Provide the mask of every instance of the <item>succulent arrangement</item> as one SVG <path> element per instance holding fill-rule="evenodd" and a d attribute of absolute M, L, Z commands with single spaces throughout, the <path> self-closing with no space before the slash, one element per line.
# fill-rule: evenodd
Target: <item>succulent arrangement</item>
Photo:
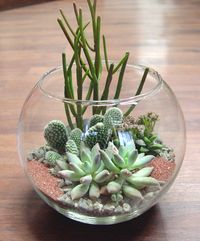
<path fill-rule="evenodd" d="M 166 146 L 159 138 L 155 132 L 155 127 L 159 119 L 158 115 L 151 112 L 136 118 L 132 115 L 135 105 L 130 104 L 124 112 L 116 105 L 109 106 L 105 105 L 92 105 L 92 116 L 89 118 L 83 117 L 89 105 L 80 104 L 82 100 L 102 101 L 107 99 L 109 95 L 109 89 L 114 75 L 118 76 L 116 90 L 113 99 L 119 100 L 128 59 L 130 53 L 125 53 L 121 60 L 117 64 L 108 61 L 108 53 L 106 43 L 106 39 L 104 35 L 102 37 L 103 46 L 101 47 L 101 18 L 96 13 L 96 1 L 87 0 L 88 6 L 90 11 L 93 36 L 93 44 L 88 42 L 86 31 L 91 22 L 84 23 L 82 9 L 78 9 L 75 3 L 73 4 L 77 25 L 75 30 L 72 28 L 62 10 L 60 10 L 62 18 L 58 18 L 58 22 L 67 40 L 73 51 L 71 59 L 67 62 L 65 53 L 62 54 L 62 63 L 64 79 L 64 96 L 68 101 L 64 102 L 64 106 L 67 122 L 66 124 L 60 120 L 51 120 L 44 128 L 44 137 L 46 144 L 42 147 L 31 152 L 28 157 L 28 160 L 35 160 L 39 161 L 48 167 L 51 175 L 55 176 L 62 181 L 60 187 L 65 194 L 60 199 L 64 200 L 66 195 L 72 201 L 84 198 L 94 202 L 97 200 L 108 200 L 116 205 L 125 201 L 132 204 L 141 203 L 144 199 L 149 187 L 152 187 L 154 191 L 160 190 L 162 183 L 151 176 L 154 167 L 148 165 L 157 157 L 163 157 L 170 161 L 174 159 L 174 155 L 173 150 Z M 99 84 L 102 74 L 102 54 L 104 56 L 107 74 L 104 89 L 100 91 Z M 139 95 L 142 91 L 149 69 L 145 68 L 143 75 L 135 95 Z M 86 96 L 83 96 L 83 92 L 84 84 L 89 81 L 89 87 Z M 101 54 L 101 48 L 104 50 Z"/>

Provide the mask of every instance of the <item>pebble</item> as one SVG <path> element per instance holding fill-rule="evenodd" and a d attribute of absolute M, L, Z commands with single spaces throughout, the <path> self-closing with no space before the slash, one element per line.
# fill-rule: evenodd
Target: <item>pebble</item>
<path fill-rule="evenodd" d="M 131 211 L 131 207 L 128 203 L 124 203 L 123 206 L 124 213 L 125 212 L 130 212 Z"/>

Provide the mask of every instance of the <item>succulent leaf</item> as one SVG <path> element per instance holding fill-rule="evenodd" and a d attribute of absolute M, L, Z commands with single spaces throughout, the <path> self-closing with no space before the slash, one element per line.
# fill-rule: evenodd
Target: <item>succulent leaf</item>
<path fill-rule="evenodd" d="M 80 183 L 85 184 L 90 184 L 92 180 L 92 176 L 90 175 L 86 175 L 88 176 L 85 176 L 81 178 L 80 179 Z"/>
<path fill-rule="evenodd" d="M 89 197 L 92 199 L 98 199 L 100 195 L 100 191 L 99 186 L 95 183 L 94 182 L 92 183 L 91 184 L 89 191 Z"/>
<path fill-rule="evenodd" d="M 80 184 L 76 186 L 71 190 L 71 196 L 72 200 L 78 199 L 82 197 L 88 192 L 90 185 L 91 184 Z"/>
<path fill-rule="evenodd" d="M 79 157 L 74 154 L 68 152 L 66 153 L 68 161 L 68 162 L 72 163 L 76 163 L 74 164 L 81 166 L 82 162 L 79 158 Z"/>
<path fill-rule="evenodd" d="M 64 170 L 68 169 L 68 167 L 67 163 L 63 160 L 58 159 L 57 161 L 56 159 L 56 164 L 59 168 L 60 170 Z"/>
<path fill-rule="evenodd" d="M 126 180 L 130 183 L 135 187 L 140 189 L 145 187 L 146 186 L 155 186 L 159 187 L 160 185 L 158 181 L 154 178 L 150 177 L 132 176 L 130 178 L 129 176 Z"/>
<path fill-rule="evenodd" d="M 100 149 L 101 158 L 104 164 L 108 169 L 109 170 L 114 172 L 115 173 L 119 173 L 120 169 L 117 167 L 116 166 L 109 157 L 106 153 L 105 151 L 101 150 Z"/>
<path fill-rule="evenodd" d="M 124 168 L 125 164 L 125 162 L 123 158 L 118 154 L 114 154 L 113 159 L 112 159 L 116 166 L 118 166 L 122 168 Z"/>
<path fill-rule="evenodd" d="M 80 177 L 76 175 L 74 171 L 68 170 L 61 170 L 63 171 L 59 171 L 58 174 L 65 179 L 72 181 L 76 181 L 80 180 Z"/>
<path fill-rule="evenodd" d="M 139 168 L 143 166 L 152 160 L 154 157 L 153 155 L 148 155 L 144 156 L 141 158 L 140 159 L 138 154 L 138 157 L 135 162 L 134 162 L 132 167 L 135 168 Z"/>
<path fill-rule="evenodd" d="M 143 197 L 141 193 L 136 189 L 128 185 L 124 185 L 123 188 L 123 192 L 125 195 L 126 196 L 129 198 L 134 199 L 143 200 Z"/>
<path fill-rule="evenodd" d="M 79 167 L 76 163 L 70 162 L 68 165 L 70 169 L 74 171 L 75 173 L 81 177 L 85 175 L 85 172 L 80 168 L 82 167 Z"/>
<path fill-rule="evenodd" d="M 104 169 L 105 170 L 103 170 L 94 177 L 94 181 L 98 183 L 102 183 L 106 181 L 110 178 L 110 174 L 109 171 Z"/>
<path fill-rule="evenodd" d="M 131 175 L 133 176 L 142 177 L 146 177 L 150 176 L 150 175 L 152 172 L 154 168 L 152 167 L 145 167 L 141 169 L 133 174 Z"/>
<path fill-rule="evenodd" d="M 112 181 L 108 183 L 106 187 L 108 192 L 108 193 L 112 194 L 117 193 L 121 190 L 121 185 L 118 183 L 114 181 Z"/>

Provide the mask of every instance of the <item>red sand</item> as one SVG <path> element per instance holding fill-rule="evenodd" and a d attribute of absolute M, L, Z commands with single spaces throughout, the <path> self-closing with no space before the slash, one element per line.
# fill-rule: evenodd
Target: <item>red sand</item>
<path fill-rule="evenodd" d="M 58 182 L 60 179 L 55 177 L 49 173 L 49 171 L 48 167 L 41 163 L 37 161 L 32 160 L 27 163 L 28 174 L 30 175 L 37 188 L 43 192 L 45 194 L 50 197 L 54 200 L 57 200 L 63 193 L 58 186 Z"/>
<path fill-rule="evenodd" d="M 174 161 L 169 161 L 161 157 L 157 157 L 153 159 L 148 166 L 154 167 L 154 169 L 151 175 L 154 178 L 160 181 L 167 181 L 173 173 L 173 172 L 175 169 L 176 165 Z"/>

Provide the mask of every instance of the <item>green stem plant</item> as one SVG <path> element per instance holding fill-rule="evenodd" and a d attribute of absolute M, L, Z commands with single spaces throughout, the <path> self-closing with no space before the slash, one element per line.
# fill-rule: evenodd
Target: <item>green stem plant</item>
<path fill-rule="evenodd" d="M 73 54 L 70 60 L 69 64 L 67 64 L 66 56 L 63 52 L 62 57 L 63 73 L 65 82 L 64 87 L 64 97 L 75 101 L 73 104 L 65 103 L 65 113 L 71 129 L 77 127 L 83 130 L 83 117 L 89 105 L 82 106 L 81 101 L 84 99 L 89 101 L 93 95 L 93 100 L 99 102 L 97 101 L 107 100 L 109 97 L 109 89 L 114 75 L 118 75 L 117 87 L 113 99 L 119 99 L 123 83 L 124 76 L 129 56 L 128 51 L 117 64 L 110 63 L 108 59 L 108 53 L 106 43 L 106 39 L 104 35 L 101 37 L 101 17 L 96 15 L 96 9 L 97 1 L 87 0 L 87 3 L 89 8 L 91 20 L 93 36 L 93 44 L 90 44 L 86 35 L 86 30 L 90 23 L 91 22 L 84 23 L 82 9 L 78 9 L 76 3 L 73 3 L 73 7 L 77 25 L 76 31 L 72 28 L 63 11 L 60 9 L 61 17 L 57 19 L 58 23 L 66 38 L 73 52 Z M 105 85 L 101 94 L 100 92 L 99 87 L 99 81 L 101 81 L 102 69 L 101 39 L 102 37 L 102 44 L 107 74 Z M 105 114 L 107 107 L 105 106 L 98 106 L 98 103 L 92 107 L 93 115 L 98 114 Z M 136 95 L 141 92 L 148 72 L 145 72 L 138 89 Z M 85 82 L 89 81 L 89 87 L 85 97 L 83 95 L 83 86 Z M 126 116 L 130 114 L 134 107 L 135 106 L 131 106 L 124 115 Z M 71 116 L 75 119 L 76 123 L 73 123 Z M 75 68 L 75 72 L 72 69 Z M 76 73 L 76 76 L 73 74 Z M 73 80 L 76 79 L 76 82 Z"/>

